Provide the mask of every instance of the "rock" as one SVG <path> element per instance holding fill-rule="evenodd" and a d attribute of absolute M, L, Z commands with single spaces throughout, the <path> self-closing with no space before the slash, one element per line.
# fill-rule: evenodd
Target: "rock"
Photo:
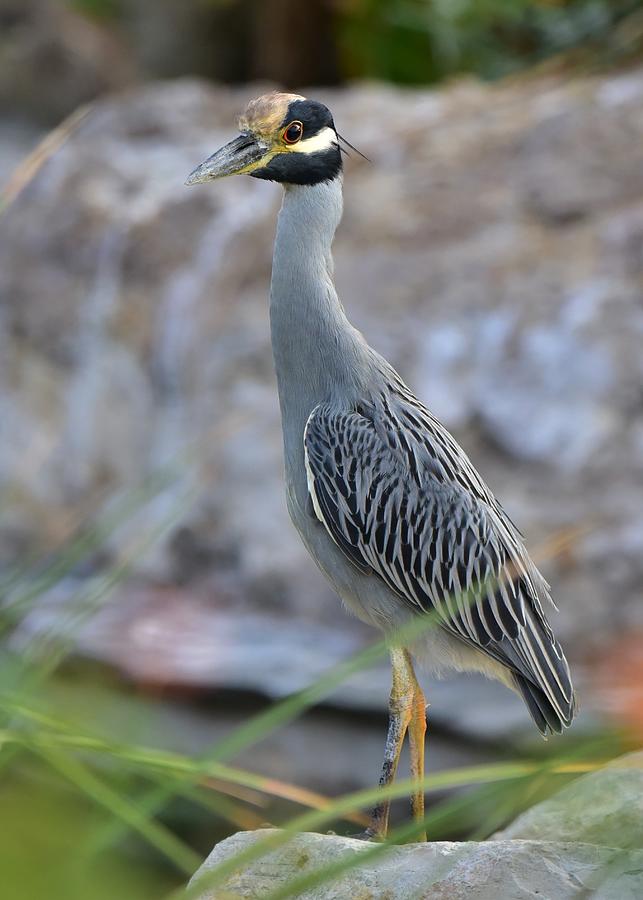
<path fill-rule="evenodd" d="M 592 897 L 602 900 L 637 900 L 643 891 L 643 851 L 626 851 L 588 844 L 508 840 L 483 843 L 439 842 L 392 847 L 376 859 L 356 864 L 348 871 L 326 884 L 292 895 L 305 900 L 406 900 L 412 896 L 425 900 L 532 900 L 536 897 L 558 900 Z M 205 879 L 203 892 L 196 892 L 201 900 L 221 900 L 225 897 L 261 899 L 271 896 L 290 882 L 326 866 L 367 856 L 373 847 L 358 840 L 336 836 L 305 833 L 298 835 L 285 846 L 249 863 L 209 891 Z M 219 864 L 279 834 L 270 828 L 257 831 L 238 833 L 218 844 L 191 883 L 196 889 L 197 883 Z"/>
<path fill-rule="evenodd" d="M 643 751 L 620 758 L 600 771 L 593 772 L 574 781 L 551 798 L 538 804 L 521 815 L 507 828 L 496 835 L 496 839 L 503 840 L 513 839 L 563 841 L 577 841 L 620 848 L 643 848 Z"/>
<path fill-rule="evenodd" d="M 341 900 L 345 897 L 394 900 L 420 896 L 425 900 L 533 900 L 534 896 L 556 900 L 591 897 L 603 900 L 635 900 L 643 895 L 643 752 L 627 755 L 602 769 L 574 781 L 550 799 L 521 815 L 511 826 L 487 842 L 438 842 L 391 847 L 379 855 L 379 847 L 336 835 L 298 834 L 285 844 L 245 863 L 222 883 L 208 890 L 207 875 L 219 865 L 264 842 L 279 839 L 279 831 L 269 830 L 237 833 L 217 845 L 191 882 L 196 886 L 201 877 L 205 877 L 201 900 L 230 895 L 241 898 L 264 898 L 323 867 L 353 861 L 348 870 L 325 884 L 292 894 L 307 900 Z"/>

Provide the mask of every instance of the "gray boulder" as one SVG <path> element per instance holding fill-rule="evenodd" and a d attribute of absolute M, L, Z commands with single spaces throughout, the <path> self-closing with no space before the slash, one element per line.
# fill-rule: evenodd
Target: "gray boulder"
<path fill-rule="evenodd" d="M 216 886 L 207 888 L 207 874 L 215 867 L 278 833 L 273 830 L 236 833 L 218 845 L 195 876 L 194 885 L 204 878 L 200 900 L 243 898 L 262 900 L 292 882 L 294 893 L 286 895 L 308 900 L 406 900 L 413 898 L 431 900 L 574 900 L 591 896 L 596 900 L 639 900 L 643 891 L 643 851 L 627 851 L 579 843 L 554 843 L 543 841 L 498 841 L 483 843 L 439 842 L 392 847 L 365 861 L 374 848 L 353 838 L 306 833 L 298 835 L 287 844 L 247 864 Z M 309 890 L 299 891 L 294 882 L 320 869 L 343 862 L 349 863 L 353 865 L 341 876 Z"/>
<path fill-rule="evenodd" d="M 247 862 L 222 882 L 208 888 L 207 877 L 219 865 L 260 844 L 280 839 L 278 831 L 271 829 L 236 834 L 217 845 L 192 881 L 195 885 L 204 877 L 200 900 L 213 900 L 226 896 L 265 899 L 292 882 L 294 896 L 311 900 L 344 900 L 348 898 L 448 900 L 568 900 L 590 897 L 605 900 L 638 900 L 643 894 L 643 752 L 623 757 L 603 769 L 580 778 L 555 795 L 519 817 L 511 826 L 487 842 L 438 842 L 381 848 L 351 838 L 305 833 Z M 346 865 L 339 877 L 306 891 L 305 883 L 297 890 L 299 880 L 327 866 Z"/>
<path fill-rule="evenodd" d="M 643 848 L 643 751 L 622 757 L 605 768 L 576 780 L 549 799 L 533 807 L 520 816 L 507 828 L 495 836 L 498 840 L 517 839 L 534 840 L 577 841 L 620 848 Z"/>

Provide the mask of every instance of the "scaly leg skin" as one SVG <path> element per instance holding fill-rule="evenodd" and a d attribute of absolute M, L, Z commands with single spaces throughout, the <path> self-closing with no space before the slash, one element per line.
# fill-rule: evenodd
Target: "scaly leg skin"
<path fill-rule="evenodd" d="M 426 724 L 426 703 L 424 695 L 414 675 L 411 659 L 407 651 L 403 651 L 407 656 L 407 660 L 410 673 L 412 674 L 415 688 L 413 697 L 412 714 L 408 729 L 409 733 L 410 761 L 411 777 L 417 783 L 411 798 L 413 817 L 416 822 L 422 822 L 424 818 L 424 790 L 423 785 Z M 426 841 L 427 837 L 424 828 L 417 836 L 416 841 Z"/>
<path fill-rule="evenodd" d="M 394 780 L 405 735 L 410 725 L 411 759 L 413 777 L 419 780 L 423 778 L 424 733 L 422 724 L 425 714 L 424 699 L 414 674 L 410 656 L 407 651 L 397 648 L 391 648 L 390 653 L 392 668 L 392 686 L 389 703 L 389 723 L 382 772 L 379 784 L 383 787 L 391 784 Z M 385 839 L 388 829 L 390 806 L 390 800 L 386 799 L 380 802 L 373 810 L 368 827 L 364 833 L 358 836 L 363 839 L 379 841 Z M 423 817 L 423 794 L 419 788 L 414 793 L 412 802 L 415 817 Z M 422 721 L 419 714 L 420 704 Z"/>

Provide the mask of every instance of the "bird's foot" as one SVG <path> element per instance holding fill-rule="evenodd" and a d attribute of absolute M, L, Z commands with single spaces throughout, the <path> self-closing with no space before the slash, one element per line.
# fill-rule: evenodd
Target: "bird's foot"
<path fill-rule="evenodd" d="M 380 831 L 378 831 L 369 827 L 363 831 L 356 834 L 348 835 L 352 838 L 358 840 L 372 842 L 381 842 L 385 840 L 386 835 Z"/>

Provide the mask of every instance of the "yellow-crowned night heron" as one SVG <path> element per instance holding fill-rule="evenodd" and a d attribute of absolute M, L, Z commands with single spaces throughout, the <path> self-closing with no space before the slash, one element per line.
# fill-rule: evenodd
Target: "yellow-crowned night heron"
<path fill-rule="evenodd" d="M 408 730 L 413 778 L 423 778 L 426 704 L 412 667 L 411 654 L 432 669 L 476 670 L 499 680 L 521 695 L 541 733 L 559 732 L 571 722 L 576 707 L 568 665 L 542 610 L 553 605 L 548 586 L 526 551 L 522 537 L 454 439 L 413 394 L 392 367 L 370 347 L 347 318 L 333 286 L 331 244 L 342 213 L 342 151 L 331 113 L 323 104 L 287 93 L 272 93 L 251 102 L 240 121 L 241 134 L 199 166 L 188 179 L 188 185 L 239 173 L 283 183 L 285 191 L 277 229 L 270 295 L 270 321 L 283 427 L 287 499 L 290 515 L 312 557 L 353 614 L 391 634 L 392 685 L 388 734 L 381 784 L 388 784 L 394 778 L 402 744 Z M 394 633 L 428 610 L 439 624 L 399 647 Z M 381 838 L 388 828 L 389 804 L 384 802 L 375 808 L 366 836 Z M 423 818 L 423 791 L 418 787 L 411 800 L 415 817 Z"/>

